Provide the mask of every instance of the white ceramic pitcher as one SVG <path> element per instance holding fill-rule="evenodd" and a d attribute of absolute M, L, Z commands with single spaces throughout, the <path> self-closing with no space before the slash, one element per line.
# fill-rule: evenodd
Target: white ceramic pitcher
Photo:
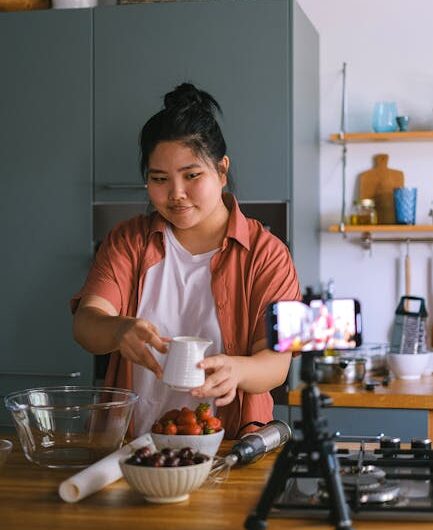
<path fill-rule="evenodd" d="M 213 342 L 203 338 L 191 336 L 177 336 L 172 339 L 169 346 L 168 357 L 165 366 L 163 376 L 163 382 L 172 388 L 179 391 L 188 391 L 195 387 L 201 386 L 205 380 L 205 371 L 197 366 L 200 361 L 203 360 L 205 351 Z"/>

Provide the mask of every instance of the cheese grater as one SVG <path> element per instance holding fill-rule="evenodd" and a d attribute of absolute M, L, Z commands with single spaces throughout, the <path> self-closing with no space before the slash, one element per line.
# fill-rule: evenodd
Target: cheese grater
<path fill-rule="evenodd" d="M 390 353 L 409 353 L 414 354 L 426 352 L 426 325 L 427 313 L 424 299 L 420 297 L 408 296 L 403 296 L 400 300 L 399 304 L 396 310 L 392 333 Z"/>

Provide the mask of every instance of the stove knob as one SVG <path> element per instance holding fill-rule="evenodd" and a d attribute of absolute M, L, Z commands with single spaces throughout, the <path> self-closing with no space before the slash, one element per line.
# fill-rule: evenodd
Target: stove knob
<path fill-rule="evenodd" d="M 430 439 L 426 438 L 427 439 L 412 439 L 411 442 L 411 449 L 420 449 L 429 450 L 431 449 L 432 443 Z"/>
<path fill-rule="evenodd" d="M 383 449 L 400 449 L 400 438 L 396 437 L 383 437 L 380 441 L 380 448 Z"/>

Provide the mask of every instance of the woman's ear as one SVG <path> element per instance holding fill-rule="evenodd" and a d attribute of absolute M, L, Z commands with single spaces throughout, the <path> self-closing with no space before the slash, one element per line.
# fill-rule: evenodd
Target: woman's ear
<path fill-rule="evenodd" d="M 223 186 L 226 186 L 228 178 L 227 179 L 230 163 L 229 157 L 225 155 L 218 164 L 218 168 L 220 176 L 221 177 Z"/>

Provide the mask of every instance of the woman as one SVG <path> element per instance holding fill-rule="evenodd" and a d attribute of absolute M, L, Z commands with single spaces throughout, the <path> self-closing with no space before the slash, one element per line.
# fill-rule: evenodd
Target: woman
<path fill-rule="evenodd" d="M 229 166 L 225 142 L 214 114 L 220 107 L 209 94 L 185 83 L 165 96 L 165 107 L 145 124 L 141 133 L 141 171 L 155 212 L 148 216 L 138 216 L 115 227 L 100 247 L 93 266 L 83 287 L 71 302 L 74 315 L 74 338 L 87 350 L 95 354 L 112 353 L 105 380 L 106 385 L 132 388 L 141 396 L 135 414 L 136 435 L 149 431 L 152 423 L 170 408 L 193 407 L 201 401 L 208 401 L 222 420 L 228 438 L 236 437 L 241 427 L 251 421 L 267 422 L 272 419 L 273 402 L 268 391 L 285 381 L 290 362 L 290 354 L 275 354 L 266 348 L 264 314 L 267 304 L 278 299 L 300 299 L 300 291 L 296 273 L 286 246 L 257 221 L 243 217 L 234 196 L 222 192 L 227 183 Z M 194 335 L 213 340 L 202 365 L 206 372 L 206 383 L 188 393 L 175 392 L 161 382 L 168 341 L 175 335 Z"/>

